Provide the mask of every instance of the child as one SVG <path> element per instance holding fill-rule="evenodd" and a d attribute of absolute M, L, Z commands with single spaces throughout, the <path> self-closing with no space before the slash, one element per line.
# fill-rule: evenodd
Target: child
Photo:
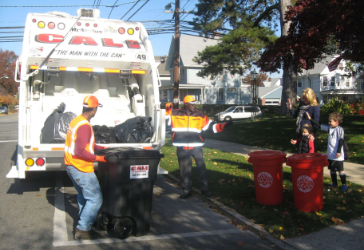
<path fill-rule="evenodd" d="M 330 188 L 337 187 L 337 176 L 336 171 L 339 171 L 339 175 L 342 183 L 341 191 L 345 191 L 349 188 L 346 185 L 346 176 L 343 165 L 344 157 L 343 145 L 344 143 L 344 129 L 338 124 L 341 124 L 343 120 L 343 116 L 338 112 L 334 112 L 330 114 L 329 113 L 329 117 L 328 121 L 329 125 L 321 125 L 317 122 L 311 119 L 311 117 L 306 113 L 309 119 L 313 123 L 321 127 L 321 130 L 329 131 L 327 150 L 328 159 L 329 163 L 329 167 L 332 181 Z"/>
<path fill-rule="evenodd" d="M 311 134 L 313 130 L 313 129 L 311 125 L 310 124 L 306 124 L 302 127 L 301 132 L 301 138 L 300 136 L 298 140 L 295 140 L 291 139 L 291 144 L 295 145 L 295 144 L 299 143 L 298 150 L 298 152 L 299 154 L 304 153 L 314 153 L 314 141 L 309 139 L 310 132 Z"/>

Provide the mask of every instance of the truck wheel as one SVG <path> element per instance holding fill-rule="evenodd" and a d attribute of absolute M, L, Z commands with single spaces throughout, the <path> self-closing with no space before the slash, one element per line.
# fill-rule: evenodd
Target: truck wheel
<path fill-rule="evenodd" d="M 117 221 L 116 222 L 114 226 L 114 233 L 117 238 L 124 239 L 128 238 L 132 233 L 134 224 L 132 220 L 131 219 L 127 217 L 123 217 Z"/>
<path fill-rule="evenodd" d="M 224 120 L 226 121 L 230 121 L 232 118 L 229 116 L 227 116 L 227 118 L 226 116 Z"/>

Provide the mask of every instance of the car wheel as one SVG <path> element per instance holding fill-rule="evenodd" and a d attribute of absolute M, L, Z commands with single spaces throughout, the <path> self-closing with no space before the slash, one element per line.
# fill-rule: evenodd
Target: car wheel
<path fill-rule="evenodd" d="M 230 121 L 232 118 L 229 116 L 228 116 L 223 119 L 226 121 Z"/>

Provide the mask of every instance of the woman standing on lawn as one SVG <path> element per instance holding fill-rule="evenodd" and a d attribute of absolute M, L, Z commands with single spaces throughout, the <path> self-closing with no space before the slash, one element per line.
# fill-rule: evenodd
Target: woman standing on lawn
<path fill-rule="evenodd" d="M 319 121 L 320 115 L 320 109 L 315 96 L 314 91 L 310 88 L 306 88 L 302 93 L 299 106 L 297 110 L 294 110 L 291 102 L 289 98 L 287 101 L 287 108 L 288 108 L 291 115 L 295 118 L 297 118 L 297 123 L 296 121 L 297 126 L 296 131 L 297 138 L 301 137 L 301 131 L 302 127 L 306 124 L 308 124 L 312 125 L 313 129 L 313 135 L 315 135 L 318 128 L 317 125 L 313 124 L 308 118 L 306 114 L 306 111 L 314 121 Z M 314 140 L 314 136 L 310 136 L 313 140 Z"/>

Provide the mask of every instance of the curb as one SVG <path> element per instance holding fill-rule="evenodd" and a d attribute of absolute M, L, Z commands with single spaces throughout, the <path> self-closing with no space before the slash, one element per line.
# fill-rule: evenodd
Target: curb
<path fill-rule="evenodd" d="M 215 208 L 224 215 L 230 218 L 234 219 L 240 224 L 247 227 L 247 229 L 255 234 L 261 238 L 261 239 L 266 240 L 277 246 L 281 249 L 288 250 L 292 250 L 296 249 L 287 243 L 281 240 L 277 239 L 270 235 L 268 231 L 267 231 L 259 225 L 255 224 L 245 217 L 234 210 L 226 206 L 215 199 L 206 197 L 201 195 L 201 191 L 193 187 L 193 192 L 199 194 L 199 198 L 201 198 L 205 201 L 209 202 Z M 167 176 L 174 181 L 180 183 L 180 180 L 172 174 L 168 173 Z"/>

